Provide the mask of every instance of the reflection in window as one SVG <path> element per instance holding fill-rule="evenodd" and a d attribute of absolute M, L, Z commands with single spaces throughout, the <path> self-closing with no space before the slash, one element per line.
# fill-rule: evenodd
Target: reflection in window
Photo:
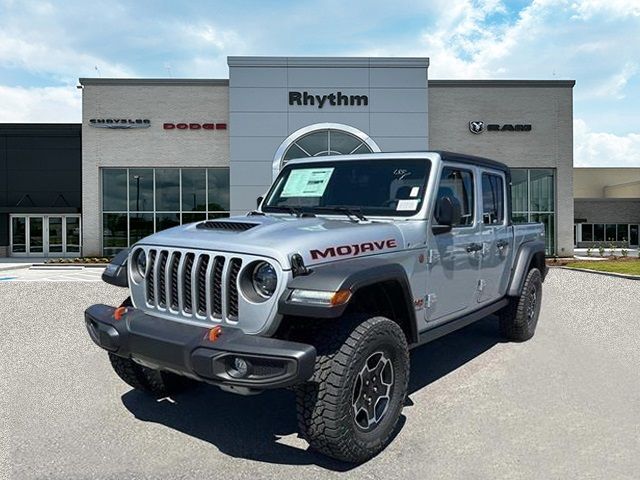
<path fill-rule="evenodd" d="M 130 194 L 129 201 L 129 209 L 132 211 L 154 211 L 153 184 L 153 169 L 129 169 L 129 190 Z"/>
<path fill-rule="evenodd" d="M 502 224 L 504 221 L 504 182 L 501 176 L 483 173 L 482 178 L 483 210 L 483 224 Z"/>
<path fill-rule="evenodd" d="M 362 140 L 356 136 L 340 130 L 334 129 L 325 129 L 312 132 L 301 137 L 291 144 L 285 153 L 283 157 L 282 165 L 292 158 L 301 158 L 319 156 L 364 153 L 372 153 L 371 148 Z"/>
<path fill-rule="evenodd" d="M 110 256 L 155 232 L 183 224 L 214 218 L 229 216 L 229 169 L 223 167 L 206 169 L 202 168 L 170 168 L 102 169 L 103 197 L 103 254 Z M 67 223 L 67 238 L 76 238 L 68 243 L 68 251 L 79 251 L 79 222 L 74 230 L 74 223 Z M 75 237 L 70 235 L 69 231 L 76 231 Z M 21 245 L 16 242 L 17 248 Z"/>
<path fill-rule="evenodd" d="M 206 211 L 206 175 L 204 169 L 184 169 L 182 172 L 182 211 Z"/>
<path fill-rule="evenodd" d="M 103 196 L 103 211 L 107 212 L 112 211 L 127 211 L 127 169 L 111 169 L 103 171 L 103 184 L 102 188 Z"/>
<path fill-rule="evenodd" d="M 448 196 L 458 200 L 461 208 L 461 218 L 460 223 L 453 226 L 465 226 L 472 225 L 474 221 L 474 197 L 473 176 L 470 171 L 449 167 L 443 169 L 438 192 L 438 198 Z"/>
<path fill-rule="evenodd" d="M 555 169 L 531 169 L 513 168 L 511 172 L 511 178 L 512 216 L 513 222 L 518 223 L 542 221 L 545 225 L 546 255 L 552 255 L 555 251 Z"/>

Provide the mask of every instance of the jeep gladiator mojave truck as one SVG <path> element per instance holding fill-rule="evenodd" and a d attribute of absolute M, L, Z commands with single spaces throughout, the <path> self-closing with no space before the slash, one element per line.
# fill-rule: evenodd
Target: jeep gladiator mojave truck
<path fill-rule="evenodd" d="M 131 386 L 161 397 L 186 387 L 194 380 L 210 383 L 232 392 L 250 394 L 273 388 L 291 387 L 295 390 L 300 433 L 314 449 L 334 458 L 360 463 L 378 454 L 390 441 L 404 404 L 409 376 L 409 350 L 493 314 L 498 314 L 500 330 L 509 340 L 525 341 L 534 335 L 541 303 L 541 287 L 546 272 L 543 225 L 511 223 L 510 171 L 505 165 L 486 159 L 445 152 L 419 152 L 315 157 L 288 161 L 257 209 L 247 215 L 183 225 L 148 236 L 115 257 L 102 276 L 107 283 L 129 288 L 130 296 L 120 308 L 96 304 L 85 311 L 86 326 L 93 341 L 107 351 L 115 372 Z"/>

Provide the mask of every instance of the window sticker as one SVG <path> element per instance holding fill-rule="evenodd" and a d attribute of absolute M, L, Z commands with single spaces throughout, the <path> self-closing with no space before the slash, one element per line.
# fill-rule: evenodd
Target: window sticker
<path fill-rule="evenodd" d="M 417 187 L 412 187 L 411 191 L 410 192 L 410 197 L 412 197 L 413 198 L 418 196 L 419 195 L 420 187 L 416 186 Z"/>
<path fill-rule="evenodd" d="M 294 169 L 290 173 L 286 183 L 280 196 L 283 198 L 296 197 L 321 197 L 324 193 L 335 168 L 329 168 Z"/>
<path fill-rule="evenodd" d="M 396 209 L 398 211 L 415 211 L 417 208 L 419 203 L 419 199 L 404 199 L 402 200 L 398 200 L 397 206 Z"/>

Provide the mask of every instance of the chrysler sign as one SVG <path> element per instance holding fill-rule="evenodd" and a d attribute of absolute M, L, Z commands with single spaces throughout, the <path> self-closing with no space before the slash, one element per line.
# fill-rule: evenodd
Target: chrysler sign
<path fill-rule="evenodd" d="M 93 127 L 100 128 L 121 129 L 144 128 L 150 128 L 150 119 L 105 118 L 94 118 L 89 120 L 89 125 Z"/>
<path fill-rule="evenodd" d="M 471 133 L 475 134 L 479 134 L 485 131 L 492 132 L 529 132 L 533 129 L 531 124 L 489 124 L 485 125 L 484 121 L 470 121 L 468 125 Z"/>

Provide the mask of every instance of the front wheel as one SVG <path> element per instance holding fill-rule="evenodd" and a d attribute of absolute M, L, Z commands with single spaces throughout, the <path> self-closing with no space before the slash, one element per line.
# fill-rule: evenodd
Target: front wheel
<path fill-rule="evenodd" d="M 340 320 L 340 326 L 334 331 L 328 330 L 317 343 L 318 354 L 315 371 L 310 381 L 297 388 L 297 410 L 300 433 L 314 449 L 333 458 L 348 462 L 361 463 L 375 456 L 387 446 L 391 439 L 401 414 L 406 394 L 409 375 L 409 354 L 405 336 L 398 324 L 384 317 L 346 318 Z"/>
<path fill-rule="evenodd" d="M 540 270 L 536 268 L 532 268 L 528 273 L 523 286 L 522 292 L 520 297 L 511 299 L 509 304 L 499 314 L 499 320 L 500 330 L 504 337 L 512 341 L 520 342 L 528 340 L 533 337 L 539 317 L 542 298 L 542 276 Z"/>

